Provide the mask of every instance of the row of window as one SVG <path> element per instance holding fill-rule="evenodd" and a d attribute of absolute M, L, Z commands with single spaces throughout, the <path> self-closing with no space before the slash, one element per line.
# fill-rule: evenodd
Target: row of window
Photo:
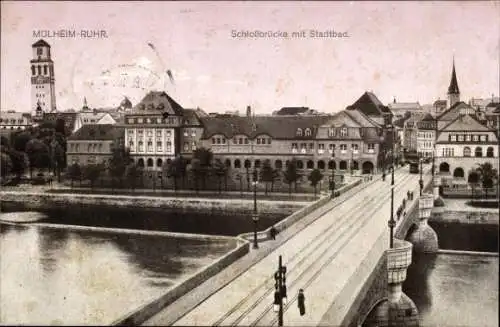
<path fill-rule="evenodd" d="M 337 169 L 337 165 L 335 161 L 331 160 L 327 162 L 320 160 L 315 163 L 312 159 L 305 162 L 301 160 L 296 160 L 297 168 L 300 169 L 313 169 L 317 168 L 321 170 L 330 169 L 328 170 Z M 234 168 L 239 169 L 244 167 L 249 169 L 251 168 L 260 169 L 262 166 L 264 161 L 258 159 L 254 160 L 253 165 L 250 160 L 246 160 L 242 163 L 240 159 L 234 159 Z M 351 169 L 355 170 L 359 170 L 359 165 L 358 161 L 354 160 L 350 161 L 343 160 L 339 161 L 338 169 L 343 170 Z M 286 160 L 284 164 L 282 160 L 279 159 L 274 161 L 274 168 L 279 169 L 283 169 L 283 167 L 287 167 L 291 161 Z M 370 171 L 374 168 L 372 162 L 366 161 L 363 166 L 366 170 Z M 231 160 L 226 158 L 225 163 L 226 167 L 231 167 Z M 270 161 L 271 165 L 273 165 L 271 159 Z"/>
<path fill-rule="evenodd" d="M 39 98 L 44 98 L 45 96 L 45 94 L 44 93 L 38 94 L 37 92 L 36 97 Z"/>
<path fill-rule="evenodd" d="M 4 119 L 0 118 L 0 123 L 11 124 L 26 124 L 29 122 L 22 120 L 24 119 Z"/>
<path fill-rule="evenodd" d="M 234 137 L 232 140 L 233 144 L 249 144 L 249 141 L 247 137 Z M 255 139 L 257 145 L 263 145 L 267 144 L 270 145 L 271 143 L 271 138 L 261 137 Z M 226 144 L 226 138 L 224 137 L 213 137 L 212 140 L 212 144 Z"/>
<path fill-rule="evenodd" d="M 156 144 L 156 151 L 159 152 L 163 151 L 163 142 L 161 141 L 157 141 Z M 144 152 L 144 143 L 141 139 L 138 143 L 137 152 Z M 151 140 L 147 142 L 147 152 L 152 152 L 154 151 L 153 147 L 153 143 Z M 133 140 L 129 139 L 129 141 L 128 145 L 131 150 L 131 152 L 135 152 L 135 150 L 134 145 L 135 145 Z M 172 152 L 172 142 L 168 141 L 166 143 L 166 151 L 168 152 Z"/>
<path fill-rule="evenodd" d="M 153 130 L 151 129 L 144 130 L 142 129 L 138 129 L 137 132 L 137 136 L 142 138 L 145 133 L 147 137 L 152 137 L 153 135 Z M 162 138 L 162 130 L 160 129 L 156 129 L 156 137 Z M 136 134 L 135 133 L 134 130 L 127 130 L 129 136 L 132 137 Z M 167 130 L 166 133 L 166 135 L 169 139 L 172 135 L 172 131 L 171 130 Z"/>
<path fill-rule="evenodd" d="M 418 132 L 418 138 L 424 138 L 433 139 L 434 137 L 434 133 L 430 132 Z"/>
<path fill-rule="evenodd" d="M 465 134 L 464 134 L 450 134 L 449 137 L 449 141 L 452 142 L 471 142 L 469 141 L 476 142 L 480 142 L 478 141 L 484 142 L 488 142 L 488 135 Z"/>
<path fill-rule="evenodd" d="M 442 151 L 442 156 L 445 157 L 451 157 L 455 156 L 454 152 L 454 148 L 443 148 Z M 480 147 L 476 147 L 474 151 L 474 156 L 477 157 L 483 157 L 483 149 Z M 463 156 L 466 157 L 471 157 L 472 153 L 471 148 L 467 147 L 463 147 Z M 486 151 L 486 157 L 494 157 L 494 148 L 492 147 L 488 147 Z"/>
<path fill-rule="evenodd" d="M 429 141 L 422 141 L 417 144 L 419 144 L 419 148 L 431 148 L 433 147 L 433 143 Z"/>
<path fill-rule="evenodd" d="M 328 131 L 328 136 L 330 137 L 334 137 L 338 135 L 342 137 L 348 136 L 348 128 L 344 127 L 340 128 L 331 127 Z M 312 131 L 309 127 L 303 130 L 302 128 L 298 128 L 295 135 L 300 137 L 303 136 L 309 137 L 307 136 L 312 136 Z M 363 135 L 363 130 L 364 129 L 360 128 L 360 135 Z"/>
<path fill-rule="evenodd" d="M 43 68 L 43 75 L 47 75 L 49 69 L 47 65 L 42 65 L 44 66 L 39 65 L 37 66 L 33 65 L 31 66 L 32 74 L 34 77 L 36 74 L 38 70 L 38 75 L 42 75 L 42 66 Z M 50 70 L 53 76 L 53 69 L 51 66 Z"/>
<path fill-rule="evenodd" d="M 80 150 L 80 145 L 82 145 L 81 150 L 83 151 L 87 150 L 88 153 L 97 152 L 102 152 L 104 149 L 104 147 L 102 143 L 90 143 L 86 145 L 85 144 L 71 143 L 70 142 L 69 147 L 70 152 L 79 152 Z M 111 146 L 110 144 L 109 148 L 105 149 L 106 151 L 111 151 Z"/>
<path fill-rule="evenodd" d="M 343 152 L 347 151 L 348 145 L 346 144 L 340 144 L 339 147 L 340 151 Z M 357 144 L 351 144 L 351 150 L 356 153 L 359 149 L 359 145 Z M 374 151 L 375 147 L 375 144 L 371 143 L 370 142 L 367 146 L 368 151 Z M 329 151 L 335 151 L 336 145 L 331 143 L 329 145 L 328 143 Z M 323 143 L 319 143 L 318 146 L 318 150 L 325 150 L 325 144 Z M 303 150 L 303 149 L 307 149 L 307 143 L 301 143 L 300 145 L 300 149 Z M 292 150 L 297 150 L 298 148 L 298 143 L 292 143 Z M 314 143 L 309 143 L 309 148 L 310 150 L 314 150 Z"/>
<path fill-rule="evenodd" d="M 152 117 L 145 118 L 139 117 L 141 118 L 128 118 L 127 121 L 128 124 L 134 124 L 136 123 L 141 124 L 145 123 L 150 124 L 163 124 L 161 123 L 175 124 L 176 122 L 176 118 L 174 117 L 160 118 L 162 117 L 150 118 Z"/>

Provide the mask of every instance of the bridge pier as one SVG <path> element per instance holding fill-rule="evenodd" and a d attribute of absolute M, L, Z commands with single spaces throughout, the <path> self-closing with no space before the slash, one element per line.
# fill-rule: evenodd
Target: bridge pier
<path fill-rule="evenodd" d="M 412 300 L 402 291 L 402 285 L 406 278 L 406 272 L 412 261 L 412 244 L 404 240 L 394 239 L 394 248 L 386 249 L 387 259 L 388 287 L 387 292 L 387 297 L 383 299 L 375 305 L 366 318 L 362 326 L 365 327 L 402 327 L 419 326 L 418 311 L 416 306 Z"/>
<path fill-rule="evenodd" d="M 440 196 L 439 192 L 439 188 L 441 184 L 441 177 L 436 175 L 434 176 L 433 177 L 433 190 L 434 202 L 434 206 L 444 206 L 444 203 Z"/>
<path fill-rule="evenodd" d="M 408 237 L 408 241 L 412 243 L 415 251 L 419 253 L 436 253 L 438 250 L 438 238 L 436 232 L 428 224 L 428 220 L 430 217 L 432 208 L 434 203 L 435 195 L 426 193 L 420 197 L 419 202 L 419 220 L 415 228 Z"/>

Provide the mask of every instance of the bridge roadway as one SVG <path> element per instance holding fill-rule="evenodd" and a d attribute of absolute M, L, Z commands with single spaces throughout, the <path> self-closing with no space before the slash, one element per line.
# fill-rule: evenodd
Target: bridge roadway
<path fill-rule="evenodd" d="M 289 303 L 284 307 L 284 326 L 308 326 L 319 325 L 340 326 L 364 281 L 370 273 L 370 267 L 364 267 L 367 256 L 374 257 L 371 261 L 375 265 L 382 253 L 388 246 L 388 230 L 387 223 L 390 213 L 390 174 L 384 183 L 378 175 L 377 181 L 362 189 L 346 201 L 340 202 L 302 230 L 275 249 L 269 254 L 174 323 L 179 326 L 196 325 L 226 326 L 231 325 L 256 326 L 266 326 L 277 325 L 277 313 L 273 312 L 274 286 L 274 273 L 277 268 L 279 255 L 283 256 L 283 264 L 287 266 L 286 283 Z M 417 199 L 419 174 L 408 174 L 407 168 L 395 171 L 394 213 L 406 196 L 407 190 L 413 190 Z M 304 289 L 306 308 L 306 315 L 300 317 L 297 305 L 297 295 L 300 288 Z M 383 244 L 377 247 L 377 254 L 373 250 L 376 244 Z M 425 181 L 430 178 L 428 172 L 424 175 Z"/>

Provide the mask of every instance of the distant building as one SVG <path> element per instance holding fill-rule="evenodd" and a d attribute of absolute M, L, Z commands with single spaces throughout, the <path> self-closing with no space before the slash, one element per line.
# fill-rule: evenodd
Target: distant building
<path fill-rule="evenodd" d="M 287 116 L 306 115 L 316 115 L 320 114 L 315 110 L 307 107 L 284 107 L 279 110 L 272 113 L 272 115 L 277 116 Z"/>
<path fill-rule="evenodd" d="M 403 118 L 407 112 L 411 114 L 419 113 L 423 113 L 423 109 L 419 103 L 420 102 L 396 102 L 395 98 L 393 102 L 388 104 L 388 107 L 392 113 L 395 120 L 396 119 Z"/>
<path fill-rule="evenodd" d="M 436 121 L 430 113 L 425 113 L 421 119 L 416 122 L 417 128 L 417 137 L 416 141 L 417 145 L 417 152 L 419 156 L 424 157 L 431 157 L 434 155 L 434 151 L 436 135 Z"/>
<path fill-rule="evenodd" d="M 66 135 L 71 135 L 82 127 L 81 121 L 78 118 L 78 113 L 74 112 L 53 112 L 49 113 L 43 113 L 43 121 L 39 124 L 52 124 L 55 128 L 60 120 L 64 121 L 65 131 Z"/>
<path fill-rule="evenodd" d="M 31 114 L 12 111 L 0 111 L 0 129 L 11 130 L 24 130 L 32 126 L 32 121 Z"/>
<path fill-rule="evenodd" d="M 41 39 L 32 45 L 33 51 L 33 58 L 30 62 L 31 68 L 31 103 L 36 115 L 39 119 L 42 112 L 56 112 L 55 78 L 54 75 L 54 63 L 51 58 L 51 47 L 47 42 Z"/>
<path fill-rule="evenodd" d="M 451 74 L 451 77 L 450 84 L 448 88 L 448 108 L 450 108 L 460 101 L 460 93 L 458 85 L 457 76 L 456 78 L 455 63 L 453 58 L 452 76 Z"/>
<path fill-rule="evenodd" d="M 115 125 L 107 124 L 95 124 L 91 125 L 85 125 L 67 139 L 67 149 L 66 156 L 68 165 L 75 163 L 83 166 L 91 164 L 108 164 L 112 156 L 112 151 L 114 147 L 123 146 L 124 138 L 124 129 Z"/>

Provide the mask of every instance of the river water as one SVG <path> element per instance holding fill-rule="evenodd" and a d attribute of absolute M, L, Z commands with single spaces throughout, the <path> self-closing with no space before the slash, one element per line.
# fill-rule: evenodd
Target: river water
<path fill-rule="evenodd" d="M 403 286 L 403 290 L 414 302 L 419 309 L 420 327 L 481 327 L 498 326 L 499 256 L 453 254 L 417 254 L 413 253 L 412 263 L 407 272 L 407 278 Z M 433 222 L 429 224 L 437 231 L 440 249 L 489 252 L 498 252 L 498 224 L 468 224 L 448 222 Z"/>
<path fill-rule="evenodd" d="M 50 228 L 31 225 L 0 224 L 0 324 L 85 325 L 96 325 L 109 324 L 141 306 L 165 293 L 172 285 L 235 248 L 236 240 L 197 240 L 151 235 L 128 234 L 116 232 L 100 231 L 86 231 L 63 228 Z"/>

